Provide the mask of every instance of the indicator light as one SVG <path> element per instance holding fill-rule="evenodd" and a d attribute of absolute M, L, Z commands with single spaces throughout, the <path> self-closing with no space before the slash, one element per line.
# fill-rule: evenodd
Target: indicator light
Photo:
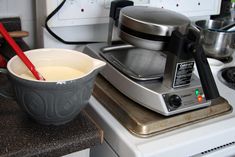
<path fill-rule="evenodd" d="M 198 102 L 202 102 L 203 98 L 200 94 L 197 98 L 198 100 Z"/>
<path fill-rule="evenodd" d="M 199 94 L 199 89 L 196 89 L 195 91 L 195 95 L 198 96 Z"/>

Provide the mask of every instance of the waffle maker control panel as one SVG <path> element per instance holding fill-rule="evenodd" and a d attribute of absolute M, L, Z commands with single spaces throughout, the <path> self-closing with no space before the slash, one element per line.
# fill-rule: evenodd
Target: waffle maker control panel
<path fill-rule="evenodd" d="M 181 91 L 174 92 L 168 93 L 162 95 L 165 102 L 167 108 L 169 112 L 177 110 L 183 110 L 189 107 L 191 107 L 201 105 L 207 103 L 205 96 L 201 87 L 197 87 L 199 88 L 194 88 Z"/>

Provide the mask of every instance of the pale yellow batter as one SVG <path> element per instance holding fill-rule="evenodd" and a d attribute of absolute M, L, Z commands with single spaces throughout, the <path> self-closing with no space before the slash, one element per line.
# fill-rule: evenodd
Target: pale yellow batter
<path fill-rule="evenodd" d="M 84 75 L 84 72 L 82 72 L 76 69 L 70 67 L 62 66 L 48 66 L 46 67 L 38 67 L 37 70 L 46 80 L 47 81 L 54 81 L 69 80 L 74 79 L 80 77 Z M 22 77 L 26 79 L 35 80 L 36 80 L 32 73 L 29 71 L 27 71 L 27 72 L 20 75 Z"/>

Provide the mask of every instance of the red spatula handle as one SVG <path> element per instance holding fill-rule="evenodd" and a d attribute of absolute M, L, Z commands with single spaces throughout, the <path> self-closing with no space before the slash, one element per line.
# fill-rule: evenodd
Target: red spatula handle
<path fill-rule="evenodd" d="M 15 52 L 19 57 L 32 73 L 38 81 L 39 80 L 46 80 L 36 71 L 35 67 L 23 52 L 21 49 L 9 34 L 1 22 L 0 24 L 0 32 L 4 38 L 9 44 L 13 49 Z"/>

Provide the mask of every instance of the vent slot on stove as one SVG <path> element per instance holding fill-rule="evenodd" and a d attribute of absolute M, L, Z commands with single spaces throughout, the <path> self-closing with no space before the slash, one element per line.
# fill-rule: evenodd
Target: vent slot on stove
<path fill-rule="evenodd" d="M 201 157 L 208 154 L 221 150 L 232 146 L 235 145 L 235 141 L 228 143 L 214 148 L 207 150 L 192 156 L 190 157 Z"/>

